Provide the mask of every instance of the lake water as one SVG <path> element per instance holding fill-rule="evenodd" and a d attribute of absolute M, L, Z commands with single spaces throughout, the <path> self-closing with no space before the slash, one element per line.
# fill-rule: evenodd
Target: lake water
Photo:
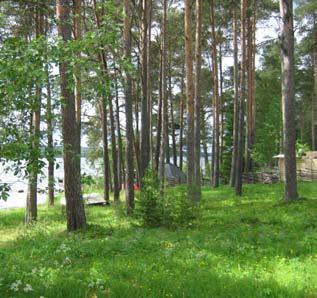
<path fill-rule="evenodd" d="M 0 200 L 0 209 L 4 209 L 20 207 L 25 207 L 26 203 L 27 189 L 28 183 L 27 179 L 19 177 L 14 175 L 14 171 L 10 170 L 6 173 L 5 169 L 9 164 L 4 167 L 0 164 L 0 183 L 6 183 L 10 185 L 11 189 L 9 193 L 9 197 L 6 201 Z M 56 168 L 55 166 L 55 177 L 56 181 L 55 188 L 57 190 L 62 190 L 63 185 L 57 181 L 63 180 L 64 175 L 63 162 L 63 158 L 57 158 L 56 163 L 60 167 Z M 81 161 L 82 172 L 91 175 L 96 175 L 97 171 L 96 169 L 91 167 L 86 159 L 82 156 Z M 47 176 L 39 175 L 38 189 L 43 190 L 47 190 Z M 47 193 L 38 193 L 38 204 L 45 204 L 47 197 Z M 43 173 L 47 174 L 47 167 L 43 168 Z"/>

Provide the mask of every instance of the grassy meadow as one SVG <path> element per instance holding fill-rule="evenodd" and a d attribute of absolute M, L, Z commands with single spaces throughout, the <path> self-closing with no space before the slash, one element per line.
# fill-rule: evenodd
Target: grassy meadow
<path fill-rule="evenodd" d="M 279 184 L 275 185 L 245 185 L 244 196 L 238 200 L 229 187 L 222 187 L 218 189 L 204 188 L 199 220 L 194 221 L 191 228 L 180 227 L 176 229 L 156 228 L 143 228 L 137 218 L 127 218 L 124 214 L 124 205 L 107 207 L 90 207 L 86 208 L 89 225 L 88 230 L 70 234 L 66 232 L 66 221 L 58 203 L 53 209 L 40 205 L 38 223 L 27 229 L 23 226 L 24 209 L 17 209 L 0 212 L 0 297 L 43 297 L 47 298 L 70 297 L 154 297 L 317 297 L 317 184 L 309 183 L 300 183 L 299 189 L 302 199 L 296 202 L 287 204 L 282 202 L 283 186 Z"/>

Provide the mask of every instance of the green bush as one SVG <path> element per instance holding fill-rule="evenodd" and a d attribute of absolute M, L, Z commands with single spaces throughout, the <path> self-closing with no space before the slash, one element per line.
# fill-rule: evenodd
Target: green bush
<path fill-rule="evenodd" d="M 173 227 L 171 228 L 180 227 L 191 227 L 196 216 L 197 208 L 197 204 L 192 201 L 188 199 L 187 190 L 187 186 L 181 185 L 176 187 L 167 189 L 166 190 L 163 201 L 163 225 L 167 227 Z"/>
<path fill-rule="evenodd" d="M 187 190 L 187 186 L 179 186 L 172 188 L 166 188 L 163 195 L 161 195 L 159 187 L 159 181 L 156 174 L 153 172 L 149 171 L 144 179 L 144 184 L 140 192 L 138 201 L 137 202 L 137 211 L 136 213 L 140 218 L 144 226 L 149 227 L 155 227 L 164 226 L 169 228 L 184 227 L 190 227 L 193 223 L 197 209 L 197 205 L 188 199 Z"/>
<path fill-rule="evenodd" d="M 160 225 L 162 220 L 162 201 L 161 203 L 162 198 L 160 194 L 159 185 L 159 181 L 156 174 L 152 171 L 148 171 L 145 176 L 143 183 L 144 183 L 139 195 L 139 198 L 137 202 L 137 214 L 141 219 L 144 225 L 148 227 L 156 227 Z"/>

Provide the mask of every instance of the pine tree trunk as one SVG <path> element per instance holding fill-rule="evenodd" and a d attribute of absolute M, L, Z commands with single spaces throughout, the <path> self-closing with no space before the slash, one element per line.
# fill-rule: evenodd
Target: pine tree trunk
<path fill-rule="evenodd" d="M 188 195 L 191 200 L 195 200 L 194 184 L 195 182 L 195 137 L 194 139 L 195 131 L 195 112 L 194 97 L 193 74 L 193 64 L 192 41 L 192 8 L 193 4 L 191 0 L 185 0 L 185 53 L 186 75 L 186 86 L 187 108 L 187 159 L 188 173 L 187 177 L 188 189 Z"/>
<path fill-rule="evenodd" d="M 172 83 L 171 59 L 170 57 L 169 66 L 169 94 L 170 108 L 171 126 L 172 144 L 173 159 L 173 163 L 176 167 L 177 165 L 177 157 L 176 138 L 175 130 L 174 115 L 174 106 L 173 102 Z"/>
<path fill-rule="evenodd" d="M 202 133 L 202 142 L 204 155 L 205 169 L 205 176 L 209 178 L 210 178 L 210 167 L 208 154 L 207 137 L 207 129 L 206 124 L 205 115 L 202 108 L 202 111 L 201 119 Z"/>
<path fill-rule="evenodd" d="M 131 74 L 127 71 L 125 79 L 125 101 L 126 123 L 126 183 L 126 195 L 127 213 L 130 214 L 133 212 L 134 206 L 134 168 L 133 155 L 134 151 L 133 122 L 133 111 L 132 104 L 133 100 L 132 93 L 132 79 Z M 124 0 L 124 15 L 125 13 L 124 22 L 124 51 L 125 57 L 129 63 L 131 60 L 131 19 L 130 0 Z"/>
<path fill-rule="evenodd" d="M 139 119 L 139 101 L 140 93 L 139 95 L 140 90 L 139 85 L 139 79 L 135 80 L 133 80 L 133 85 L 132 92 L 135 103 L 134 107 L 135 123 L 135 131 L 134 142 L 136 165 L 136 181 L 140 186 L 140 140 Z"/>
<path fill-rule="evenodd" d="M 159 172 L 159 168 L 160 150 L 161 146 L 162 130 L 162 108 L 163 102 L 162 97 L 163 99 L 162 92 L 162 64 L 163 60 L 162 53 L 162 46 L 161 44 L 160 53 L 160 57 L 159 76 L 159 84 L 158 88 L 159 88 L 158 92 L 159 94 L 158 103 L 158 107 L 157 126 L 156 145 L 155 156 L 155 168 L 158 174 Z M 162 32 L 161 35 L 162 37 Z"/>
<path fill-rule="evenodd" d="M 200 165 L 201 151 L 201 138 L 200 134 L 201 128 L 201 91 L 200 93 L 201 85 L 201 75 L 202 53 L 202 0 L 196 0 L 196 33 L 195 56 L 195 87 L 194 91 L 195 111 L 194 128 L 195 156 L 194 174 L 195 186 L 195 200 L 198 201 L 201 199 L 201 169 Z"/>
<path fill-rule="evenodd" d="M 286 201 L 293 200 L 298 198 L 297 187 L 296 158 L 296 153 L 295 146 L 296 140 L 295 117 L 295 103 L 294 80 L 294 39 L 293 16 L 293 0 L 280 0 L 281 33 L 281 46 L 282 68 L 282 100 L 284 143 L 285 165 L 285 191 L 284 196 Z"/>
<path fill-rule="evenodd" d="M 213 187 L 219 187 L 220 171 L 220 106 L 219 91 L 218 68 L 217 45 L 215 26 L 215 4 L 213 0 L 211 0 L 210 4 L 211 12 L 211 21 L 212 39 L 213 43 L 212 48 L 213 72 L 214 81 L 213 88 L 213 98 L 214 120 L 214 153 L 213 174 Z"/>
<path fill-rule="evenodd" d="M 161 92 L 162 96 L 162 136 L 160 154 L 159 166 L 160 188 L 162 193 L 164 189 L 165 177 L 165 164 L 167 156 L 168 146 L 167 140 L 168 136 L 168 125 L 167 120 L 168 122 L 167 115 L 168 111 L 167 94 L 166 70 L 166 44 L 167 22 L 167 0 L 163 0 L 163 11 L 162 46 L 162 88 Z"/>
<path fill-rule="evenodd" d="M 314 93 L 312 101 L 312 150 L 317 150 L 317 13 L 315 13 L 314 16 Z"/>
<path fill-rule="evenodd" d="M 31 123 L 31 128 L 30 135 L 32 152 L 31 157 L 29 161 L 29 174 L 28 189 L 26 206 L 25 223 L 28 224 L 37 219 L 37 190 L 39 167 L 40 147 L 40 132 L 41 110 L 41 106 L 42 90 L 40 85 L 37 81 L 35 84 L 35 99 L 36 101 L 32 112 Z M 35 21 L 35 38 L 39 38 L 43 33 L 43 16 L 38 5 L 36 5 L 34 9 L 35 11 L 34 15 Z"/>
<path fill-rule="evenodd" d="M 183 150 L 184 124 L 184 114 L 185 106 L 184 108 L 185 103 L 184 88 L 184 75 L 182 75 L 181 82 L 181 86 L 180 113 L 180 132 L 179 151 L 180 160 L 179 165 L 181 171 L 183 168 Z M 183 66 L 182 70 L 183 68 L 182 74 L 185 72 L 184 65 Z"/>
<path fill-rule="evenodd" d="M 252 120 L 251 141 L 251 147 L 253 147 L 255 143 L 256 137 L 256 70 L 255 66 L 256 60 L 256 33 L 257 13 L 256 7 L 257 3 L 257 0 L 253 0 L 253 12 L 254 10 L 253 19 L 252 42 L 252 80 L 251 78 L 252 84 L 251 82 L 252 88 Z"/>
<path fill-rule="evenodd" d="M 236 166 L 235 188 L 235 192 L 237 196 L 242 196 L 242 186 L 243 164 L 244 138 L 244 108 L 246 100 L 246 20 L 247 0 L 241 0 L 241 55 L 240 78 L 240 85 L 239 108 L 238 133 L 237 159 Z"/>
<path fill-rule="evenodd" d="M 255 85 L 255 67 L 254 63 L 255 55 L 255 24 L 256 8 L 254 0 L 250 0 L 249 5 L 249 11 L 252 11 L 252 15 L 248 15 L 247 20 L 247 83 L 247 99 L 246 128 L 245 156 L 245 160 L 244 167 L 246 172 L 252 171 L 252 160 L 251 155 L 255 137 Z"/>
<path fill-rule="evenodd" d="M 119 159 L 120 179 L 120 186 L 123 185 L 125 185 L 125 164 L 124 159 L 123 146 L 121 130 L 120 121 L 120 111 L 119 102 L 118 85 L 118 81 L 117 74 L 116 72 L 115 83 L 115 88 L 116 92 L 115 96 L 116 114 L 116 124 L 118 140 L 119 154 Z"/>
<path fill-rule="evenodd" d="M 220 122 L 220 149 L 219 147 L 220 152 L 219 154 L 220 164 L 222 164 L 223 160 L 224 140 L 224 115 L 223 110 L 224 106 L 223 89 L 223 57 L 222 48 L 222 44 L 220 41 L 219 48 L 219 96 L 219 110 L 220 116 L 219 114 Z"/>
<path fill-rule="evenodd" d="M 151 164 L 152 169 L 154 168 L 153 143 L 153 138 L 152 107 L 152 72 L 151 61 L 152 57 L 151 48 L 152 26 L 152 1 L 150 1 L 148 11 L 149 15 L 148 20 L 148 28 L 147 49 L 148 47 L 147 56 L 147 85 L 148 83 L 147 90 L 148 109 L 149 129 L 149 156 L 150 154 L 149 160 Z"/>
<path fill-rule="evenodd" d="M 80 172 L 78 172 L 80 162 L 80 158 L 77 156 L 78 130 L 76 119 L 76 112 L 74 91 L 70 88 L 72 81 L 72 77 L 70 73 L 71 68 L 68 62 L 64 61 L 59 64 L 60 73 L 61 97 L 63 98 L 62 111 L 63 121 L 62 119 L 64 150 L 64 185 L 66 202 L 67 224 L 68 232 L 86 227 L 86 219 L 81 192 Z M 69 42 L 71 39 L 72 30 L 70 13 L 72 13 L 70 9 L 72 4 L 70 0 L 56 0 L 58 27 L 58 34 L 64 42 Z"/>
<path fill-rule="evenodd" d="M 118 164 L 115 130 L 115 121 L 114 116 L 113 105 L 110 88 L 110 81 L 108 71 L 107 58 L 106 53 L 103 48 L 99 53 L 99 58 L 100 66 L 103 72 L 103 76 L 102 80 L 105 87 L 108 98 L 108 102 L 105 94 L 102 98 L 101 109 L 101 124 L 102 128 L 103 140 L 103 158 L 104 186 L 104 201 L 109 202 L 110 197 L 109 193 L 109 189 L 114 192 L 114 202 L 118 202 L 120 190 L 119 191 Z M 108 129 L 107 106 L 109 103 L 110 125 L 111 146 L 112 158 L 113 184 L 112 183 L 110 165 L 109 159 L 108 136 Z M 100 14 L 99 16 L 96 0 L 93 0 L 93 6 L 97 29 L 101 29 L 101 25 Z"/>
<path fill-rule="evenodd" d="M 235 187 L 235 183 L 237 163 L 238 137 L 238 133 L 239 111 L 239 100 L 238 95 L 239 90 L 238 83 L 238 47 L 237 34 L 238 36 L 237 27 L 237 17 L 236 8 L 234 8 L 233 13 L 233 46 L 234 68 L 233 80 L 234 84 L 234 113 L 233 136 L 233 142 L 232 159 L 231 163 L 230 182 L 230 187 Z"/>
<path fill-rule="evenodd" d="M 141 18 L 142 16 L 141 25 L 141 56 L 142 78 L 141 117 L 141 133 L 140 154 L 140 158 L 139 179 L 142 187 L 142 181 L 146 170 L 149 165 L 150 157 L 150 136 L 148 106 L 149 99 L 148 98 L 148 68 L 147 64 L 148 54 L 148 36 L 147 38 L 148 30 L 148 22 L 149 0 L 141 0 Z"/>
<path fill-rule="evenodd" d="M 53 115 L 51 97 L 51 86 L 48 67 L 47 68 L 47 149 L 49 154 L 48 163 L 48 202 L 49 206 L 53 206 L 54 204 L 54 189 L 55 185 L 54 172 L 54 155 L 53 134 L 53 122 L 52 124 Z"/>
<path fill-rule="evenodd" d="M 107 101 L 105 97 L 104 96 L 101 100 L 100 105 L 100 109 L 102 133 L 102 137 L 103 157 L 103 185 L 104 189 L 103 190 L 103 194 L 105 202 L 109 203 L 110 199 L 110 183 L 109 160 L 108 139 L 108 135 L 107 114 Z"/>
<path fill-rule="evenodd" d="M 112 160 L 113 185 L 114 200 L 115 204 L 119 202 L 119 198 L 120 192 L 118 164 L 117 147 L 116 143 L 115 126 L 115 122 L 113 106 L 111 95 L 110 96 L 108 102 L 109 103 L 110 121 L 111 140 Z"/>
<path fill-rule="evenodd" d="M 77 132 L 78 136 L 77 137 L 77 152 L 78 156 L 81 156 L 81 106 L 82 102 L 81 89 L 81 70 L 79 65 L 75 65 L 74 74 L 74 82 L 75 104 L 76 114 Z M 82 4 L 82 0 L 73 0 L 74 4 L 74 34 L 75 40 L 80 41 L 82 37 L 82 27 L 81 20 Z M 81 173 L 81 162 L 77 163 L 78 168 L 77 171 Z M 81 57 L 80 50 L 77 54 L 77 58 Z"/>

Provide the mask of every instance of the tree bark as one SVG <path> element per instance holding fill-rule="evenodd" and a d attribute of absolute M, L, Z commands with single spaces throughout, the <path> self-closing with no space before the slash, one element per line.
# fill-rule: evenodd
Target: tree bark
<path fill-rule="evenodd" d="M 169 67 L 169 93 L 170 109 L 171 127 L 172 145 L 173 159 L 173 163 L 176 167 L 177 165 L 177 157 L 176 138 L 175 130 L 174 113 L 173 95 L 172 88 L 172 73 L 171 58 L 170 56 Z"/>
<path fill-rule="evenodd" d="M 81 89 L 81 72 L 80 65 L 76 63 L 74 70 L 74 84 L 75 104 L 76 114 L 77 132 L 78 136 L 77 137 L 77 152 L 78 156 L 81 156 L 81 106 L 82 102 Z M 81 20 L 82 4 L 82 0 L 73 0 L 74 4 L 74 36 L 75 40 L 80 41 L 82 37 L 82 24 Z M 80 50 L 77 54 L 77 59 L 81 59 L 81 53 Z M 80 162 L 76 165 L 80 168 L 76 171 L 81 172 L 81 164 Z"/>
<path fill-rule="evenodd" d="M 183 152 L 184 126 L 184 115 L 185 105 L 184 86 L 184 79 L 185 65 L 183 65 L 182 72 L 181 82 L 181 86 L 180 113 L 180 132 L 179 151 L 180 160 L 179 165 L 181 171 L 183 168 Z"/>
<path fill-rule="evenodd" d="M 219 161 L 221 165 L 223 161 L 224 141 L 224 115 L 223 111 L 224 107 L 223 88 L 223 58 L 222 41 L 220 41 L 219 46 L 219 73 L 219 110 L 220 116 L 219 114 L 220 124 L 220 142 L 219 140 L 220 146 L 219 151 Z"/>
<path fill-rule="evenodd" d="M 106 91 L 102 98 L 101 108 L 101 112 L 103 141 L 103 148 L 104 182 L 104 200 L 109 203 L 109 189 L 114 192 L 114 202 L 118 203 L 119 199 L 120 189 L 119 191 L 118 164 L 117 151 L 115 131 L 115 123 L 111 91 L 109 74 L 108 69 L 106 53 L 104 49 L 101 49 L 99 53 L 99 60 L 103 75 L 102 81 L 105 86 Z M 107 106 L 109 103 L 110 125 L 111 146 L 112 158 L 113 184 L 112 188 L 111 174 L 109 158 L 108 143 Z M 93 6 L 97 28 L 100 29 L 101 27 L 101 22 L 97 7 L 96 0 L 93 1 Z"/>
<path fill-rule="evenodd" d="M 202 142 L 204 155 L 205 167 L 205 176 L 209 178 L 210 178 L 210 167 L 208 154 L 207 137 L 207 130 L 205 116 L 203 109 L 202 110 L 201 117 L 202 135 Z"/>
<path fill-rule="evenodd" d="M 149 130 L 149 156 L 150 154 L 149 160 L 151 164 L 152 169 L 154 169 L 153 150 L 153 138 L 152 107 L 152 72 L 151 61 L 152 57 L 151 52 L 151 48 L 152 26 L 152 2 L 151 0 L 149 6 L 148 11 L 149 15 L 148 20 L 148 28 L 147 49 L 148 47 L 147 56 L 147 92 L 148 108 Z"/>
<path fill-rule="evenodd" d="M 29 164 L 29 174 L 28 189 L 26 206 L 25 223 L 28 224 L 37 219 L 37 191 L 39 167 L 40 147 L 40 132 L 41 110 L 42 90 L 40 82 L 35 82 L 35 99 L 36 101 L 32 112 L 31 123 L 31 135 L 30 133 L 32 153 L 30 157 Z M 37 4 L 34 9 L 35 31 L 35 38 L 39 38 L 43 33 L 43 16 L 41 12 L 40 8 Z M 43 66 L 39 65 L 41 67 Z"/>
<path fill-rule="evenodd" d="M 127 213 L 130 214 L 133 212 L 134 206 L 134 168 L 133 155 L 134 151 L 133 122 L 133 111 L 132 104 L 133 100 L 132 95 L 132 77 L 130 73 L 126 71 L 125 80 L 125 101 L 126 123 L 126 143 L 127 141 L 126 150 L 126 195 Z M 124 0 L 124 50 L 125 58 L 127 62 L 131 63 L 131 19 L 130 0 Z"/>
<path fill-rule="evenodd" d="M 139 83 L 138 79 L 132 81 L 132 98 L 134 99 L 135 103 L 134 107 L 135 123 L 135 131 L 134 142 L 136 165 L 136 177 L 135 179 L 138 184 L 140 184 L 140 163 L 141 165 L 140 156 L 140 140 L 139 119 L 139 95 L 140 97 L 139 90 L 140 92 Z"/>
<path fill-rule="evenodd" d="M 141 75 L 142 83 L 141 120 L 141 133 L 140 154 L 140 158 L 139 179 L 142 187 L 142 181 L 144 177 L 146 169 L 148 168 L 150 159 L 150 136 L 148 106 L 149 101 L 148 96 L 148 68 L 147 64 L 148 54 L 148 15 L 150 0 L 142 0 L 141 3 L 141 57 L 142 77 Z"/>
<path fill-rule="evenodd" d="M 53 134 L 53 125 L 52 121 L 53 117 L 52 105 L 51 92 L 51 86 L 48 67 L 47 68 L 47 148 L 49 156 L 48 161 L 48 202 L 49 206 L 53 206 L 54 204 L 54 189 L 55 185 L 54 172 L 54 155 Z"/>
<path fill-rule="evenodd" d="M 238 131 L 238 135 L 237 158 L 236 167 L 235 188 L 235 192 L 237 196 L 242 196 L 242 186 L 243 164 L 244 138 L 244 108 L 246 100 L 246 20 L 247 0 L 241 0 L 241 55 L 240 78 L 240 87 L 239 110 Z"/>
<path fill-rule="evenodd" d="M 108 139 L 107 110 L 107 101 L 105 96 L 101 99 L 100 106 L 100 115 L 102 131 L 102 135 L 103 157 L 103 194 L 105 202 L 109 203 L 110 199 L 110 173 L 109 168 L 110 170 L 109 161 Z"/>
<path fill-rule="evenodd" d="M 194 140 L 195 132 L 195 117 L 193 75 L 193 65 L 192 42 L 192 8 L 193 4 L 191 0 L 185 0 L 185 54 L 186 76 L 186 86 L 187 108 L 187 159 L 188 173 L 187 177 L 188 189 L 188 195 L 190 200 L 195 200 L 195 193 L 194 189 L 195 177 L 195 144 Z"/>
<path fill-rule="evenodd" d="M 282 100 L 283 122 L 283 131 L 285 162 L 285 188 L 284 197 L 287 202 L 298 198 L 297 187 L 296 158 L 296 153 L 295 146 L 296 140 L 295 117 L 295 103 L 294 80 L 294 39 L 293 16 L 293 0 L 280 0 L 281 33 L 280 39 L 281 39 L 282 74 Z"/>
<path fill-rule="evenodd" d="M 167 140 L 168 138 L 168 125 L 167 121 L 168 121 L 167 117 L 168 109 L 167 97 L 166 66 L 166 43 L 167 37 L 166 39 L 167 27 L 167 0 L 163 0 L 163 9 L 162 44 L 162 86 L 161 84 L 162 90 L 161 92 L 162 96 L 162 136 L 160 154 L 159 168 L 160 186 L 161 194 L 164 190 L 165 176 L 165 164 L 167 156 L 168 144 Z"/>
<path fill-rule="evenodd" d="M 194 97 L 195 105 L 194 126 L 194 130 L 195 154 L 194 152 L 195 160 L 194 170 L 195 190 L 195 200 L 198 201 L 201 199 L 201 169 L 200 165 L 201 151 L 201 137 L 200 133 L 201 129 L 201 91 L 200 93 L 201 85 L 201 76 L 202 54 L 202 0 L 196 0 L 196 19 L 195 58 L 195 82 Z"/>
<path fill-rule="evenodd" d="M 254 63 L 255 51 L 255 45 L 254 41 L 255 35 L 255 24 L 256 8 L 255 1 L 251 0 L 249 3 L 249 11 L 252 11 L 252 15 L 248 15 L 247 20 L 247 69 L 247 96 L 246 129 L 245 155 L 245 160 L 244 167 L 246 172 L 252 171 L 252 159 L 251 155 L 255 137 L 255 100 L 254 96 L 255 84 L 255 67 Z"/>
<path fill-rule="evenodd" d="M 230 187 L 235 187 L 235 183 L 237 163 L 238 137 L 238 133 L 239 111 L 239 87 L 238 70 L 238 44 L 237 37 L 238 33 L 237 22 L 237 16 L 236 7 L 233 10 L 233 47 L 234 69 L 233 79 L 234 85 L 234 113 L 233 136 L 233 140 L 232 159 L 231 163 L 230 182 Z"/>
<path fill-rule="evenodd" d="M 111 141 L 112 159 L 112 166 L 113 180 L 113 184 L 114 202 L 117 203 L 119 202 L 120 191 L 119 184 L 119 178 L 118 163 L 117 148 L 115 130 L 115 121 L 114 114 L 112 98 L 110 93 L 109 99 L 109 103 L 110 121 Z"/>
<path fill-rule="evenodd" d="M 62 108 L 62 114 L 63 118 L 62 122 L 63 126 L 64 158 L 64 185 L 66 202 L 67 224 L 68 232 L 86 227 L 86 219 L 81 192 L 80 172 L 78 172 L 80 159 L 77 155 L 78 133 L 78 128 L 76 120 L 76 112 L 74 91 L 71 90 L 72 76 L 70 73 L 71 67 L 67 61 L 64 61 L 59 64 L 61 87 L 61 96 L 63 101 Z M 71 14 L 71 0 L 57 0 L 56 3 L 58 26 L 58 34 L 62 39 L 66 43 L 70 41 L 72 32 L 71 19 L 70 12 Z"/>
<path fill-rule="evenodd" d="M 115 95 L 116 115 L 116 126 L 117 130 L 118 142 L 119 152 L 118 150 L 119 155 L 119 159 L 120 179 L 120 187 L 122 184 L 125 185 L 125 166 L 123 148 L 122 136 L 121 132 L 120 119 L 120 114 L 119 99 L 118 88 L 118 84 L 117 71 L 115 74 Z"/>
<path fill-rule="evenodd" d="M 159 87 L 158 94 L 159 92 L 158 105 L 157 128 L 156 142 L 155 159 L 155 168 L 157 172 L 158 174 L 159 172 L 159 166 L 160 152 L 162 133 L 162 107 L 163 103 L 162 88 L 162 64 L 163 60 L 162 53 L 162 41 L 161 41 L 160 52 L 160 57 L 159 76 L 159 84 L 158 89 Z M 161 34 L 161 40 L 162 40 L 162 32 Z"/>
<path fill-rule="evenodd" d="M 218 188 L 220 177 L 220 107 L 219 90 L 218 69 L 217 44 L 215 28 L 215 4 L 213 0 L 211 0 L 210 4 L 211 12 L 212 44 L 212 49 L 213 71 L 214 82 L 213 87 L 213 94 L 214 100 L 213 98 L 214 120 L 214 153 L 213 174 L 213 186 Z"/>
<path fill-rule="evenodd" d="M 312 150 L 317 150 L 317 13 L 315 13 L 314 16 L 314 93 L 312 99 Z"/>

